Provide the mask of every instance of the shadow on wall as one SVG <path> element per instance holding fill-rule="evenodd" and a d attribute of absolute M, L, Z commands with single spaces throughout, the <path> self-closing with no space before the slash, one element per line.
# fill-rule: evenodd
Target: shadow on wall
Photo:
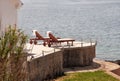
<path fill-rule="evenodd" d="M 79 71 L 85 71 L 92 70 L 96 70 L 101 67 L 101 65 L 95 62 L 91 63 L 93 64 L 87 66 L 81 67 L 76 67 L 64 68 L 64 72 Z"/>

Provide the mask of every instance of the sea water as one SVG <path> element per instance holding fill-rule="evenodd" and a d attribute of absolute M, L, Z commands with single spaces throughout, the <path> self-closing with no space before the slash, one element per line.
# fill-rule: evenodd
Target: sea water
<path fill-rule="evenodd" d="M 18 20 L 19 28 L 23 29 L 26 33 L 27 34 L 30 36 L 32 35 L 32 30 L 37 30 L 44 36 L 46 36 L 46 31 L 52 31 L 56 36 L 63 37 L 69 37 L 73 38 L 77 40 L 85 40 L 89 41 L 91 39 L 95 41 L 96 40 L 97 40 L 96 55 L 97 53 L 96 57 L 101 59 L 108 60 L 116 60 L 120 59 L 120 0 L 22 0 L 24 4 L 18 11 Z"/>

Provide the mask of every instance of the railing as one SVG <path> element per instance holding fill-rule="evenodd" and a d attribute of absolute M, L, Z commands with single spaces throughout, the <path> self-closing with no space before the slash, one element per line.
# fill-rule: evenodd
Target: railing
<path fill-rule="evenodd" d="M 95 45 L 96 46 L 97 45 L 97 41 L 95 40 L 90 39 L 88 40 L 89 39 L 85 40 L 81 39 L 82 40 L 73 42 L 73 46 L 69 44 L 70 45 L 65 46 L 61 46 L 61 48 L 66 48 L 64 47 L 70 48 L 79 46 L 77 47 L 80 47 L 91 46 Z M 58 47 L 57 47 L 55 48 L 60 48 Z"/>
<path fill-rule="evenodd" d="M 51 52 L 55 53 L 56 52 L 54 47 L 52 50 L 46 51 L 42 50 L 42 56 L 45 56 L 46 53 L 51 53 Z"/>
<path fill-rule="evenodd" d="M 72 48 L 76 46 L 77 48 L 77 46 L 80 47 L 84 47 L 88 45 L 91 46 L 96 45 L 97 45 L 97 41 L 95 40 L 94 42 L 92 39 L 86 40 L 81 39 L 81 40 L 77 42 L 77 41 L 73 43 L 73 46 L 70 45 L 70 44 L 66 46 L 61 46 L 63 45 L 59 46 L 55 46 L 52 50 L 47 51 L 43 50 L 41 50 L 42 52 L 38 55 L 36 56 L 41 56 L 39 57 L 44 56 L 49 53 L 55 53 L 57 48 L 62 48 L 60 49 L 64 50 L 64 48 Z M 29 48 L 28 49 L 28 54 L 30 54 L 31 53 L 32 54 L 32 49 L 33 51 L 34 45 L 35 44 L 31 44 Z M 33 55 L 31 55 L 30 56 L 31 60 L 32 59 L 36 57 Z M 87 45 L 85 45 L 86 43 Z"/>
<path fill-rule="evenodd" d="M 80 44 L 79 42 L 80 47 L 84 47 L 85 46 L 83 45 L 88 43 L 89 47 L 90 46 L 96 45 L 95 46 L 97 45 L 97 41 L 95 40 L 93 41 L 92 39 L 86 40 L 81 39 Z"/>
<path fill-rule="evenodd" d="M 52 49 L 47 51 L 45 50 L 41 50 L 41 52 L 38 56 L 37 54 L 37 57 L 42 57 L 50 53 L 55 53 L 56 52 L 56 48 L 52 48 Z M 28 58 L 29 56 L 31 60 L 35 58 L 36 57 L 34 53 L 32 53 L 33 47 L 34 49 L 34 44 L 31 44 L 29 48 L 26 50 L 29 55 Z"/>

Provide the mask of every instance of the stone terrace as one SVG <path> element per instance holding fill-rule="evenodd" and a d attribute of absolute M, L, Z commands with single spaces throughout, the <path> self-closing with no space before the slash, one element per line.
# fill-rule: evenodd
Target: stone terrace
<path fill-rule="evenodd" d="M 29 80 L 32 81 L 40 81 L 49 80 L 58 76 L 62 75 L 64 73 L 63 68 L 69 67 L 84 66 L 90 65 L 93 61 L 93 58 L 95 58 L 95 51 L 96 43 L 93 43 L 89 42 L 91 43 L 81 42 L 74 42 L 74 45 L 72 46 L 66 46 L 65 42 L 64 44 L 63 42 L 62 45 L 52 45 L 52 47 L 46 47 L 48 46 L 44 47 L 44 46 L 39 44 L 37 45 L 33 45 L 27 44 L 26 47 L 29 51 L 27 52 L 29 53 L 28 56 L 27 61 L 28 59 L 28 66 Z"/>

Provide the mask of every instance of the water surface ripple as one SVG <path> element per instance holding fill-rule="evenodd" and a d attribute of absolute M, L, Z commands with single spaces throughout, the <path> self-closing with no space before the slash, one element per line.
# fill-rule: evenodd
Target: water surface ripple
<path fill-rule="evenodd" d="M 82 40 L 80 39 L 89 40 L 89 38 L 91 38 L 98 41 L 97 50 L 96 48 L 97 56 L 95 57 L 107 60 L 115 60 L 120 59 L 120 1 L 118 0 L 23 0 L 24 5 L 23 6 L 19 11 L 19 16 L 18 20 L 20 28 L 24 29 L 27 34 L 30 35 L 31 35 L 31 31 L 34 29 L 38 30 L 41 34 L 45 36 L 47 30 L 48 31 L 49 30 L 53 32 L 58 36 L 63 37 L 71 37 L 76 39 L 77 40 Z"/>

